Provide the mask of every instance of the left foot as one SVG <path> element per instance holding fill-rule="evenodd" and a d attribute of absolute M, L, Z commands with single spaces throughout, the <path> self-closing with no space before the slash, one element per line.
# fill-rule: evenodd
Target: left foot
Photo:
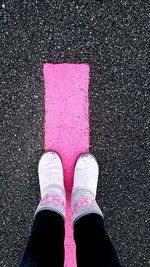
<path fill-rule="evenodd" d="M 49 188 L 53 187 L 57 187 L 65 191 L 63 177 L 63 168 L 61 159 L 59 155 L 54 151 L 48 151 L 44 153 L 43 154 L 39 160 L 38 169 L 39 179 L 41 196 L 42 198 L 45 193 L 45 191 Z"/>

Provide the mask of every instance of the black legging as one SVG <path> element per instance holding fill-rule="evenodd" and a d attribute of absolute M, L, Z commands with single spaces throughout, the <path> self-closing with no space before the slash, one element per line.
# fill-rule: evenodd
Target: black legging
<path fill-rule="evenodd" d="M 64 235 L 65 237 L 64 221 L 62 217 L 56 212 L 45 210 L 40 212 L 36 215 L 27 246 L 24 253 L 20 267 L 63 267 L 64 263 Z M 76 243 L 77 265 L 79 267 L 119 267 L 121 266 L 118 259 L 117 254 L 113 245 L 108 236 L 104 227 L 104 223 L 102 217 L 97 214 L 90 214 L 82 217 L 75 223 L 74 228 L 74 238 Z"/>

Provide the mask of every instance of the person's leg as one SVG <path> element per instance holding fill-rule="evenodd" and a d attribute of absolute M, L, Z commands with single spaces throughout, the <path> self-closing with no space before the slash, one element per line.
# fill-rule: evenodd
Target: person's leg
<path fill-rule="evenodd" d="M 38 169 L 41 196 L 41 200 L 39 204 L 35 213 L 34 222 L 29 240 L 22 259 L 20 267 L 63 267 L 64 259 L 64 236 L 65 232 L 64 228 L 65 212 L 65 207 L 66 201 L 65 190 L 63 180 L 63 172 L 62 163 L 60 158 L 56 152 L 52 151 L 49 151 L 43 154 L 39 162 Z"/>
<path fill-rule="evenodd" d="M 102 213 L 95 200 L 98 178 L 99 171 L 98 164 L 95 158 L 90 154 L 81 154 L 76 163 L 74 174 L 74 183 L 72 195 L 72 208 L 73 216 L 74 234 L 74 238 L 76 243 L 77 265 L 79 267 L 119 267 L 121 266 L 118 259 L 117 254 L 113 245 L 104 227 L 104 222 Z"/>
<path fill-rule="evenodd" d="M 91 213 L 82 217 L 78 220 L 76 222 L 74 226 L 74 238 L 76 243 L 77 265 L 79 267 L 121 267 L 121 266 L 118 259 L 116 251 L 105 229 L 104 224 L 103 218 L 100 215 Z"/>
<path fill-rule="evenodd" d="M 54 267 L 63 267 L 64 261 L 64 220 L 62 216 L 58 213 L 54 211 L 44 210 L 39 212 L 38 212 L 35 217 L 35 218 L 29 239 L 28 243 L 25 250 L 20 266 L 21 267 L 47 267 L 51 266 Z"/>

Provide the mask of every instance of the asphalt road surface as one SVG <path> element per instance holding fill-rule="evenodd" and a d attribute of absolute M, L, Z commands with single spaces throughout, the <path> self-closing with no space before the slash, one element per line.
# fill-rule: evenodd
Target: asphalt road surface
<path fill-rule="evenodd" d="M 148 251 L 150 241 L 148 231 L 148 183 L 150 172 L 150 154 L 149 145 L 150 123 L 150 6 L 149 0 L 119 1 L 104 0 L 100 1 L 88 1 L 34 0 L 30 1 L 4 0 L 0 2 L 0 97 L 1 117 L 0 130 L 1 134 L 0 157 L 1 161 L 0 194 L 0 267 L 17 267 L 26 244 L 32 223 L 33 215 L 39 199 L 39 191 L 37 171 L 38 159 L 43 151 L 44 125 L 44 89 L 42 68 L 45 62 L 56 63 L 89 63 L 91 71 L 90 88 L 90 143 L 91 151 L 97 156 L 100 167 L 100 173 L 97 200 L 104 213 L 106 226 L 111 237 L 116 247 L 123 266 L 130 267 L 146 267 L 150 266 Z"/>

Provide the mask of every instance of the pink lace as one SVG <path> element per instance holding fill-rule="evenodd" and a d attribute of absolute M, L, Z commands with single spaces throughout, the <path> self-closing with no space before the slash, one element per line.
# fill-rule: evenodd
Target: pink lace
<path fill-rule="evenodd" d="M 41 206 L 44 206 L 50 202 L 52 202 L 54 204 L 62 206 L 64 208 L 65 207 L 65 203 L 64 202 L 60 197 L 59 195 L 52 195 L 46 194 L 42 199 L 40 203 Z"/>
<path fill-rule="evenodd" d="M 92 204 L 92 205 L 96 203 L 95 199 L 85 198 L 84 198 L 80 199 L 80 200 L 75 202 L 74 205 L 73 211 L 75 214 L 78 210 L 79 209 L 83 207 L 84 207 L 88 206 Z"/>

